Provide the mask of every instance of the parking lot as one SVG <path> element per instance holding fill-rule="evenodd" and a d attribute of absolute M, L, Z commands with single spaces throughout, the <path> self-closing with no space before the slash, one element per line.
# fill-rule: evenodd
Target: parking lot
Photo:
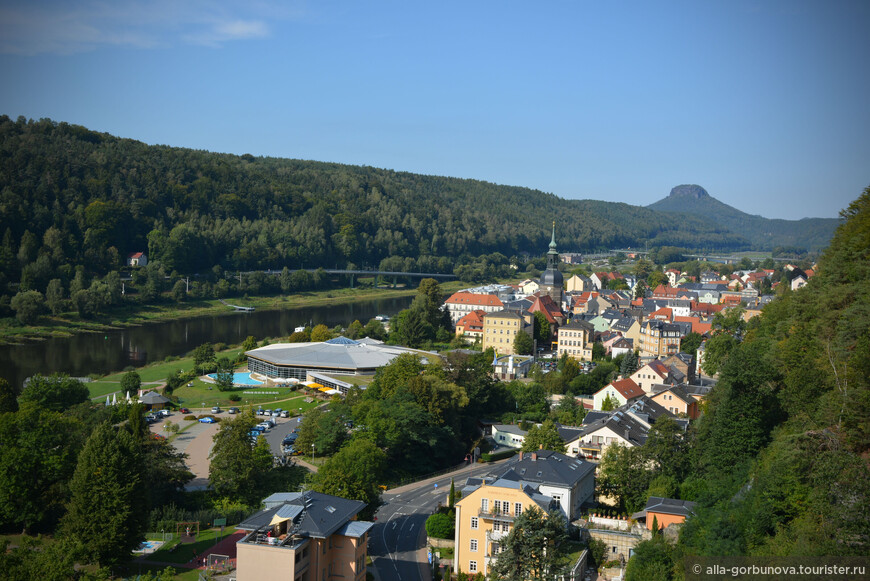
<path fill-rule="evenodd" d="M 192 490 L 205 488 L 208 483 L 209 457 L 213 444 L 213 437 L 218 431 L 220 423 L 210 424 L 201 423 L 195 420 L 187 420 L 181 419 L 186 415 L 179 412 L 171 412 L 169 416 L 161 418 L 150 426 L 152 433 L 168 438 L 172 436 L 171 432 L 165 431 L 164 427 L 167 421 L 177 425 L 181 431 L 172 441 L 172 445 L 179 451 L 188 454 L 187 465 L 196 478 L 186 487 Z M 278 456 L 282 455 L 281 445 L 282 439 L 301 423 L 301 417 L 293 418 L 272 418 L 276 423 L 275 427 L 265 432 L 264 436 L 269 444 L 273 455 Z M 233 418 L 224 410 L 214 416 L 225 419 Z M 190 410 L 195 414 L 210 413 L 210 410 Z M 257 416 L 258 420 L 262 421 L 265 417 Z"/>

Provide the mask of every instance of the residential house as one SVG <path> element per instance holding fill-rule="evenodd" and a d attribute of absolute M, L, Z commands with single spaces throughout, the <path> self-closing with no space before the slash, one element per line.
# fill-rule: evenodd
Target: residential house
<path fill-rule="evenodd" d="M 668 269 L 663 273 L 667 276 L 670 286 L 675 287 L 677 286 L 678 282 L 682 276 L 682 274 L 679 270 L 673 269 Z"/>
<path fill-rule="evenodd" d="M 722 280 L 719 274 L 709 270 L 700 273 L 700 283 L 709 283 L 716 282 Z"/>
<path fill-rule="evenodd" d="M 533 279 L 527 279 L 519 283 L 520 291 L 526 296 L 534 294 L 540 290 L 540 285 L 538 281 Z"/>
<path fill-rule="evenodd" d="M 624 405 L 644 395 L 644 391 L 630 378 L 625 378 L 616 380 L 605 386 L 598 391 L 593 395 L 593 406 L 595 410 L 602 410 L 603 403 L 608 397 L 617 402 L 617 407 Z"/>
<path fill-rule="evenodd" d="M 531 486 L 515 480 L 501 479 L 492 480 L 469 478 L 462 490 L 462 498 L 454 505 L 455 515 L 455 538 L 453 568 L 456 572 L 487 575 L 491 565 L 503 548 L 500 544 L 509 533 L 517 516 L 533 507 L 546 513 L 554 503 L 552 498 L 542 494 Z"/>
<path fill-rule="evenodd" d="M 624 276 L 618 272 L 595 272 L 590 278 L 596 289 L 600 290 L 608 287 L 611 282 L 622 279 L 624 280 Z"/>
<path fill-rule="evenodd" d="M 641 357 L 651 358 L 666 357 L 679 352 L 680 342 L 683 335 L 680 324 L 671 323 L 655 320 L 642 322 L 640 329 L 640 340 L 637 344 Z"/>
<path fill-rule="evenodd" d="M 524 485 L 531 485 L 538 493 L 553 499 L 553 503 L 569 523 L 580 517 L 582 505 L 590 503 L 594 500 L 594 488 L 595 464 L 558 452 L 547 450 L 539 450 L 531 453 L 520 453 L 491 474 L 491 476 L 520 482 Z"/>
<path fill-rule="evenodd" d="M 482 310 L 487 313 L 495 312 L 503 309 L 504 305 L 503 301 L 493 294 L 484 294 L 461 291 L 455 293 L 445 301 L 445 305 L 449 312 L 451 317 L 451 322 L 455 325 L 462 317 L 475 310 Z"/>
<path fill-rule="evenodd" d="M 355 520 L 357 514 L 365 507 L 365 503 L 310 491 L 299 493 L 275 493 L 264 501 L 265 508 L 252 515 L 235 528 L 247 532 L 236 545 L 237 560 L 235 577 L 240 581 L 261 581 L 265 579 L 285 579 L 295 581 L 334 580 L 364 581 L 366 574 L 368 532 L 375 523 Z"/>
<path fill-rule="evenodd" d="M 589 412 L 581 427 L 582 433 L 580 444 L 580 455 L 591 460 L 599 460 L 608 446 L 616 444 L 629 447 L 640 446 L 646 441 L 648 433 L 648 427 L 630 414 L 619 411 L 615 412 Z"/>
<path fill-rule="evenodd" d="M 532 315 L 526 311 L 521 313 L 505 310 L 487 313 L 484 317 L 482 349 L 485 351 L 491 347 L 499 354 L 504 355 L 518 354 L 514 351 L 514 343 L 517 333 L 523 332 L 533 337 L 533 330 Z"/>
<path fill-rule="evenodd" d="M 698 401 L 685 389 L 688 387 L 683 384 L 677 385 L 654 385 L 652 391 L 651 400 L 665 408 L 671 413 L 675 415 L 683 414 L 690 419 L 697 419 L 699 415 Z"/>
<path fill-rule="evenodd" d="M 136 252 L 128 255 L 126 262 L 127 266 L 136 267 L 145 267 L 148 263 L 147 257 L 144 252 Z"/>
<path fill-rule="evenodd" d="M 669 367 L 674 367 L 680 370 L 685 377 L 687 383 L 692 383 L 696 381 L 696 364 L 695 357 L 691 354 L 679 352 L 662 360 L 665 365 Z"/>
<path fill-rule="evenodd" d="M 567 292 L 584 292 L 594 290 L 594 285 L 591 279 L 584 275 L 579 275 L 575 274 L 565 282 L 565 288 Z"/>
<path fill-rule="evenodd" d="M 640 328 L 641 326 L 637 319 L 633 317 L 624 317 L 611 323 L 611 330 L 620 332 L 625 338 L 630 339 L 635 347 L 640 343 Z"/>
<path fill-rule="evenodd" d="M 643 522 L 648 530 L 652 530 L 654 520 L 659 528 L 665 528 L 669 526 L 682 524 L 688 517 L 694 515 L 695 502 L 682 500 L 650 496 L 644 510 L 632 515 L 632 519 Z"/>
<path fill-rule="evenodd" d="M 505 447 L 518 449 L 522 447 L 527 431 L 521 429 L 517 424 L 493 424 L 491 428 L 492 430 L 492 438 L 496 445 Z"/>
<path fill-rule="evenodd" d="M 634 350 L 634 343 L 632 339 L 625 337 L 619 337 L 618 339 L 612 342 L 609 348 L 612 357 L 617 357 L 620 355 L 626 354 Z"/>
<path fill-rule="evenodd" d="M 630 376 L 631 380 L 640 387 L 643 392 L 647 394 L 652 393 L 652 386 L 656 384 L 670 384 L 674 383 L 673 375 L 671 369 L 660 360 L 655 359 L 641 367 Z"/>
<path fill-rule="evenodd" d="M 592 347 L 591 343 L 595 332 L 594 326 L 585 321 L 573 321 L 565 325 L 559 327 L 557 337 L 557 354 L 560 358 L 564 353 L 577 360 L 591 360 L 592 356 Z"/>
<path fill-rule="evenodd" d="M 455 333 L 457 337 L 462 337 L 473 340 L 482 339 L 483 335 L 483 328 L 485 311 L 481 310 L 474 310 L 469 313 L 458 320 L 455 325 L 456 329 Z"/>

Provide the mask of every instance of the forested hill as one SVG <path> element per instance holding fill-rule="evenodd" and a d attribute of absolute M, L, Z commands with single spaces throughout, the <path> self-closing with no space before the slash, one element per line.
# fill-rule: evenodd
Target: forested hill
<path fill-rule="evenodd" d="M 70 263 L 99 274 L 117 268 L 129 252 L 146 251 L 170 271 L 199 272 L 219 265 L 226 269 L 243 269 L 360 265 L 378 266 L 386 258 L 392 268 L 449 272 L 466 257 L 499 252 L 508 257 L 526 252 L 537 257 L 545 252 L 554 219 L 561 251 L 586 251 L 646 244 L 727 250 L 747 248 L 746 239 L 696 216 L 680 220 L 636 206 L 595 201 L 569 201 L 539 191 L 470 180 L 419 175 L 380 169 L 318 162 L 221 154 L 164 146 L 152 146 L 52 120 L 14 121 L 3 115 L 0 120 L 0 233 L 4 238 L 0 266 L 8 281 L 18 280 L 21 266 L 33 263 L 39 256 L 48 255 L 47 269 Z"/>
<path fill-rule="evenodd" d="M 839 223 L 838 219 L 808 218 L 797 220 L 767 219 L 761 216 L 748 214 L 724 203 L 709 195 L 702 187 L 695 185 L 681 185 L 673 188 L 667 197 L 646 207 L 661 212 L 705 217 L 733 232 L 739 232 L 749 240 L 753 248 L 758 249 L 770 250 L 776 247 L 796 247 L 808 250 L 818 250 L 826 247 Z"/>

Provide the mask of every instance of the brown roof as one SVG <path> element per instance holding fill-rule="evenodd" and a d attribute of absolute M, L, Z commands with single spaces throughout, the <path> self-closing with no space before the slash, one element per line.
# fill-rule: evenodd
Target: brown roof
<path fill-rule="evenodd" d="M 619 393 L 628 400 L 644 395 L 644 391 L 632 380 L 629 377 L 624 379 L 617 380 L 609 384 Z"/>
<path fill-rule="evenodd" d="M 446 303 L 451 304 L 467 304 L 481 306 L 492 306 L 499 307 L 504 306 L 502 302 L 497 296 L 489 294 L 482 294 L 463 292 L 457 292 L 447 299 Z"/>
<path fill-rule="evenodd" d="M 474 310 L 458 320 L 456 324 L 457 327 L 462 326 L 466 328 L 473 328 L 477 327 L 482 329 L 483 325 L 483 317 L 486 313 L 482 310 Z"/>

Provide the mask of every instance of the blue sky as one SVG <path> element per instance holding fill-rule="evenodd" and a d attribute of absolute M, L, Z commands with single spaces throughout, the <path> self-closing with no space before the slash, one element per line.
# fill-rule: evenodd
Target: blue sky
<path fill-rule="evenodd" d="M 837 0 L 621 2 L 349 2 L 130 0 L 7 0 L 0 5 L 0 114 L 65 121 L 145 142 L 225 152 L 341 162 L 538 188 L 564 198 L 597 199 L 646 205 L 665 197 L 674 185 L 697 182 L 722 201 L 750 213 L 783 218 L 834 217 L 870 184 L 870 2 Z"/>

